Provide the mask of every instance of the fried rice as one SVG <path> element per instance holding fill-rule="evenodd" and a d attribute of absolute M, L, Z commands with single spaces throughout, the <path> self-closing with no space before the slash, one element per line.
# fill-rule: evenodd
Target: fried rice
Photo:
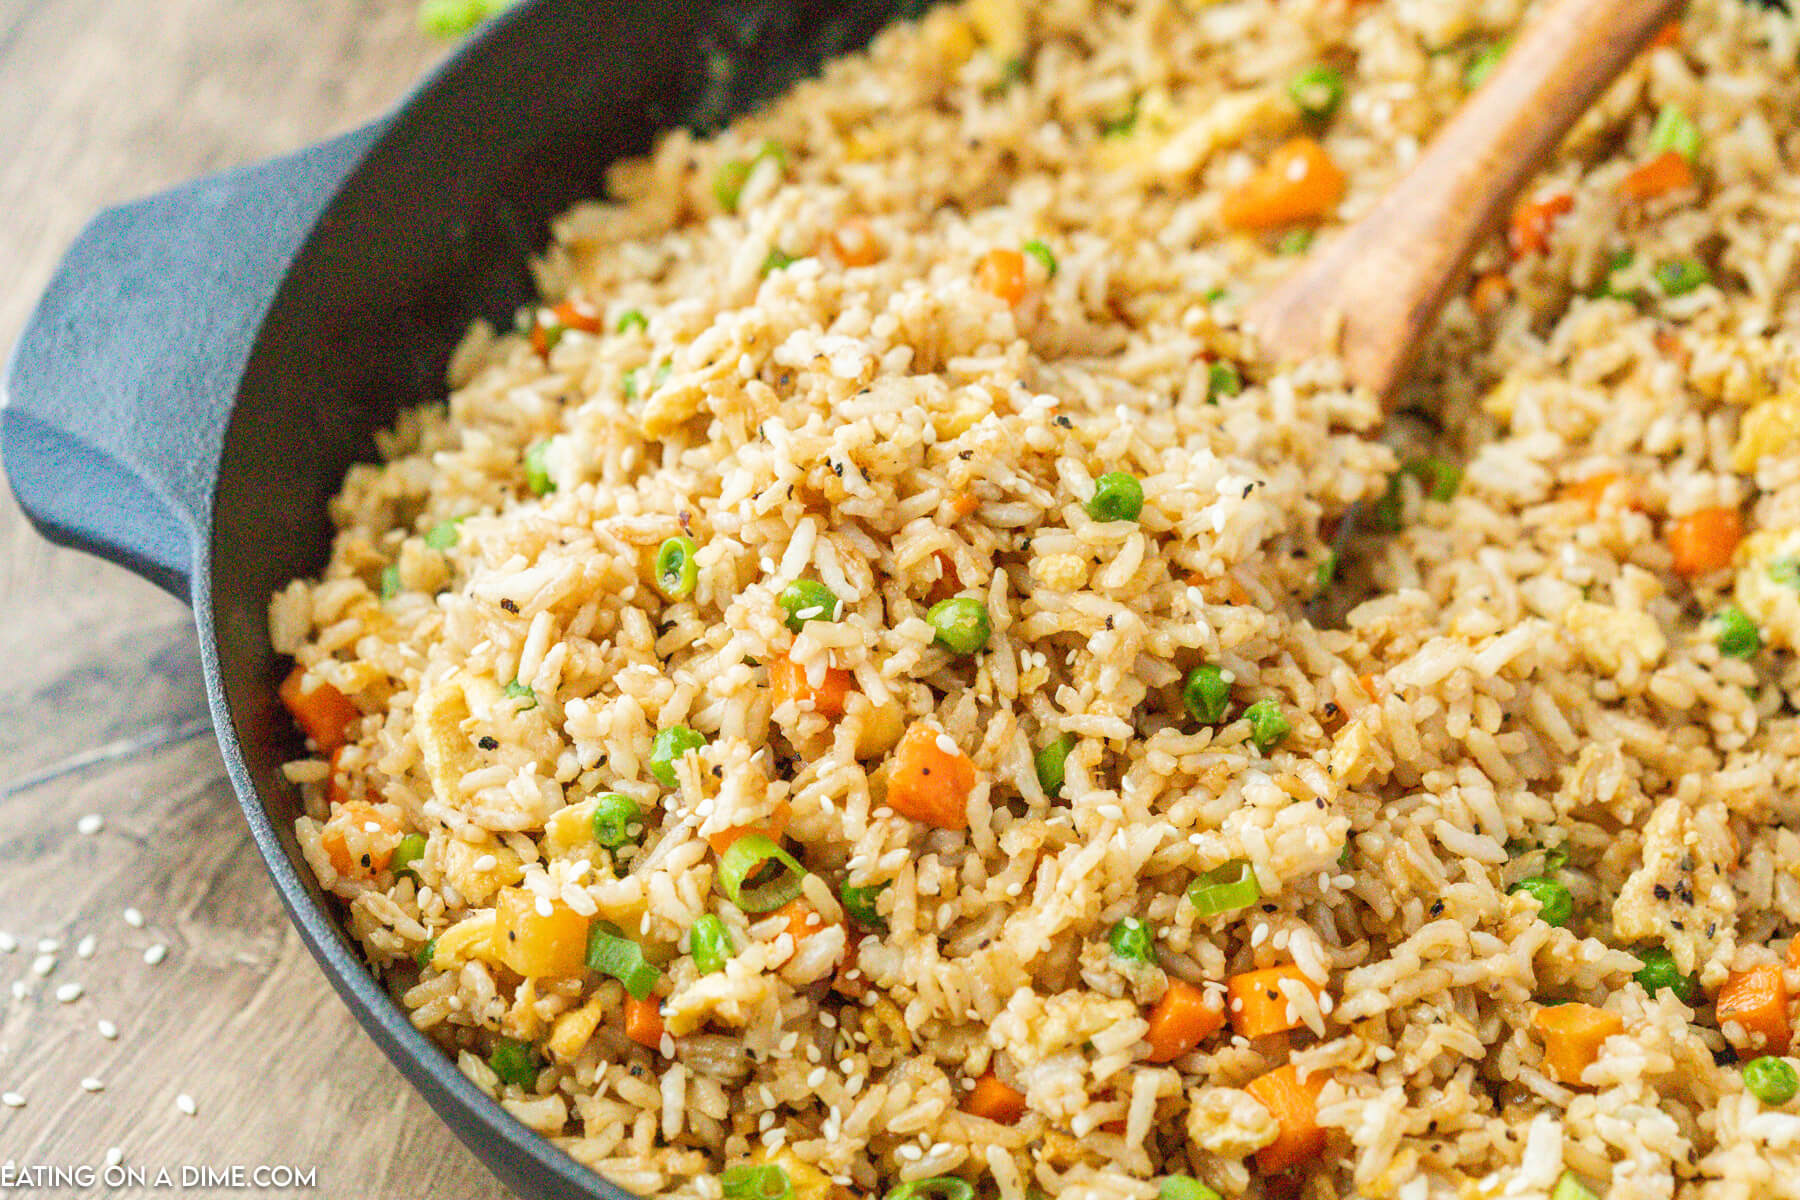
<path fill-rule="evenodd" d="M 910 1181 L 960 1177 L 984 1197 L 1151 1198 L 1172 1174 L 1243 1197 L 1800 1197 L 1800 1106 L 1748 1088 L 1743 1063 L 1784 1054 L 1800 990 L 1800 211 L 1800 39 L 1791 16 L 1741 0 L 1699 0 L 1580 124 L 1446 314 L 1394 408 L 1342 385 L 1331 362 L 1279 368 L 1253 354 L 1239 311 L 1305 247 L 1390 185 L 1526 13 L 1514 0 L 972 1 L 908 21 L 712 139 L 674 130 L 558 222 L 520 329 L 471 328 L 452 362 L 447 403 L 405 413 L 334 501 L 330 564 L 274 597 L 270 625 L 312 753 L 286 768 L 304 796 L 300 845 L 398 1003 L 511 1113 L 636 1194 L 705 1198 L 783 1178 L 801 1200 L 882 1195 Z M 1317 217 L 1247 224 L 1231 213 L 1293 139 L 1308 138 L 1344 183 Z M 1138 482 L 1141 512 L 1094 501 L 1109 472 Z M 656 735 L 679 726 L 701 735 L 679 755 Z M 758 888 L 773 845 L 796 864 Z"/>

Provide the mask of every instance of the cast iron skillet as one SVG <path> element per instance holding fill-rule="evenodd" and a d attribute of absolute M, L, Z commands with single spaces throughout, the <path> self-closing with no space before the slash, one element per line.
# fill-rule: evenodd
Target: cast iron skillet
<path fill-rule="evenodd" d="M 678 123 L 706 129 L 772 96 L 831 56 L 859 46 L 904 6 L 894 0 L 535 0 L 497 22 L 433 76 L 392 116 L 289 157 L 204 180 L 98 216 L 70 249 L 12 353 L 0 417 L 0 452 L 19 503 L 45 537 L 119 563 L 192 603 L 219 748 L 263 859 L 304 940 L 361 1024 L 447 1123 L 508 1186 L 524 1197 L 629 1197 L 505 1114 L 412 1025 L 371 974 L 300 856 L 293 831 L 298 798 L 279 768 L 301 750 L 274 693 L 287 665 L 270 649 L 265 615 L 271 593 L 326 562 L 331 531 L 325 509 L 350 463 L 374 457 L 373 433 L 405 406 L 440 398 L 448 353 L 474 316 L 505 323 L 532 294 L 525 260 L 547 237 L 547 220 L 575 200 L 602 193 L 605 164 L 646 148 L 657 131 Z"/>

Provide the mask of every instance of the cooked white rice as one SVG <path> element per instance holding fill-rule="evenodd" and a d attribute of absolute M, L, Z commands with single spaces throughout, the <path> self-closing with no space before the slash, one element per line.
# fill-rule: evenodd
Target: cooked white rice
<path fill-rule="evenodd" d="M 613 173 L 614 199 L 567 213 L 539 270 L 543 296 L 582 311 L 544 356 L 521 334 L 473 328 L 453 363 L 449 404 L 406 414 L 335 500 L 331 563 L 272 602 L 275 646 L 356 705 L 343 748 L 292 764 L 307 857 L 404 1008 L 515 1115 L 639 1194 L 718 1198 L 725 1168 L 773 1161 L 803 1199 L 881 1195 L 902 1181 L 960 1175 L 987 1197 L 1146 1198 L 1179 1173 L 1233 1196 L 1542 1197 L 1567 1176 L 1609 1198 L 1800 1196 L 1800 1108 L 1750 1096 L 1738 1064 L 1772 1049 L 1713 1003 L 1732 975 L 1768 966 L 1800 993 L 1790 942 L 1800 924 L 1800 573 L 1787 568 L 1800 543 L 1800 40 L 1791 17 L 1738 0 L 1702 0 L 1584 122 L 1532 195 L 1569 197 L 1541 252 L 1482 251 L 1483 309 L 1454 301 L 1394 416 L 1336 384 L 1330 363 L 1279 372 L 1249 356 L 1238 307 L 1290 266 L 1281 238 L 1223 229 L 1220 200 L 1306 123 L 1286 83 L 1320 62 L 1344 71 L 1344 103 L 1316 135 L 1350 185 L 1327 224 L 1363 209 L 1461 99 L 1467 64 L 1520 20 L 1515 0 L 1231 0 L 1221 3 L 976 0 L 903 26 L 710 142 L 677 131 Z M 659 963 L 660 1037 L 631 1040 L 620 982 L 584 969 L 523 978 L 505 941 L 504 888 L 532 912 L 614 921 Z M 785 812 L 811 924 L 744 912 L 720 894 L 708 836 Z M 1170 1062 L 1152 1063 L 1147 1016 L 1175 979 L 1222 1003 L 1223 984 L 1250 969 L 1282 965 L 1279 1032 L 1240 1036 L 1244 1011 Z M 923 721 L 975 764 L 964 831 L 911 820 L 887 804 L 900 731 Z M 1696 185 L 1647 202 L 1620 198 L 1665 108 L 1697 128 Z M 1251 1082 L 1289 1064 L 1315 1083 L 1323 1148 L 1277 1173 L 1283 1128 Z M 1573 1077 L 1548 1066 L 1539 1014 L 1561 1000 L 1604 1008 L 1619 1029 Z M 1728 569 L 1676 572 L 1669 531 L 1709 506 L 1740 512 L 1750 535 Z M 934 644 L 929 601 L 953 591 L 986 603 L 993 635 L 972 659 Z M 785 659 L 816 690 L 832 666 L 854 677 L 842 718 L 771 698 L 770 672 Z M 1237 859 L 1254 869 L 1260 902 L 1204 917 L 1186 893 L 1199 874 Z M 1205 662 L 1234 677 L 1232 714 L 1211 726 L 1183 711 L 1183 676 Z M 604 791 L 640 804 L 639 845 L 612 856 L 586 821 Z M 1105 471 L 1136 475 L 1146 498 L 1138 520 L 1094 521 L 1084 507 Z M 670 602 L 655 587 L 655 550 L 678 534 L 698 544 L 693 594 Z M 791 633 L 776 596 L 797 578 L 823 582 L 842 608 Z M 680 723 L 707 736 L 667 789 L 649 771 L 653 735 Z M 723 919 L 736 952 L 722 972 L 701 976 L 685 937 L 703 912 Z M 1694 1008 L 1633 978 L 1654 943 L 1698 981 Z M 1056 266 L 1025 253 L 1019 303 L 997 297 L 980 260 L 1037 240 Z M 1735 599 L 1765 644 L 1746 658 L 1721 653 L 1712 614 Z M 989 1074 L 1023 1098 L 1010 1125 L 963 1111 L 975 1080 Z M 1433 499 L 1398 465 L 1428 454 L 1462 467 L 1453 499 Z M 1532 875 L 1566 886 L 1575 915 L 1560 928 L 1511 885 Z M 500 1038 L 530 1043 L 543 1069 L 523 1087 L 489 1066 Z M 882 931 L 862 928 L 838 904 L 840 883 L 881 886 Z M 1292 731 L 1264 753 L 1241 714 L 1254 700 L 1274 701 Z M 1154 933 L 1154 963 L 1121 960 L 1107 937 L 1129 915 Z M 1073 734 L 1060 798 L 1039 785 L 1034 750 Z M 731 213 L 714 184 L 730 161 L 753 162 Z M 1683 294 L 1659 268 L 1693 258 L 1711 279 Z M 390 866 L 401 832 L 426 838 L 412 874 Z M 1242 365 L 1241 395 L 1212 383 L 1215 362 Z M 536 446 L 553 489 L 535 495 L 525 462 Z"/>

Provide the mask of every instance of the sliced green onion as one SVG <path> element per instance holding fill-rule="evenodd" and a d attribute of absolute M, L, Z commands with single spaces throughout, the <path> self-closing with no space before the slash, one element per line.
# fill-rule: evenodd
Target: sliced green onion
<path fill-rule="evenodd" d="M 878 913 L 878 897 L 891 883 L 861 886 L 851 886 L 847 880 L 840 886 L 840 900 L 846 912 L 860 925 L 877 930 L 885 930 L 888 924 Z"/>
<path fill-rule="evenodd" d="M 1466 91 L 1475 91 L 1484 83 L 1505 56 L 1510 47 L 1509 41 L 1503 39 L 1483 45 L 1476 53 L 1465 68 L 1463 76 L 1463 85 Z"/>
<path fill-rule="evenodd" d="M 718 916 L 708 913 L 697 918 L 690 931 L 689 943 L 690 953 L 699 972 L 704 976 L 722 971 L 734 952 L 728 929 Z"/>
<path fill-rule="evenodd" d="M 1052 250 L 1043 240 L 1032 239 L 1025 242 L 1022 247 L 1023 252 L 1038 260 L 1045 270 L 1047 277 L 1054 278 L 1058 270 L 1058 262 Z"/>
<path fill-rule="evenodd" d="M 415 954 L 415 962 L 421 970 L 429 966 L 435 956 L 437 941 L 435 937 L 426 941 Z"/>
<path fill-rule="evenodd" d="M 616 850 L 637 841 L 642 832 L 642 816 L 640 808 L 632 798 L 619 793 L 609 792 L 598 796 L 591 818 L 592 829 L 597 843 L 611 850 Z"/>
<path fill-rule="evenodd" d="M 719 1177 L 725 1200 L 790 1200 L 795 1195 L 788 1173 L 778 1164 L 769 1163 L 757 1165 L 738 1165 L 725 1169 Z"/>
<path fill-rule="evenodd" d="M 790 254 L 778 247 L 771 250 L 763 262 L 760 269 L 762 275 L 767 275 L 773 272 L 783 270 L 799 261 L 799 257 Z"/>
<path fill-rule="evenodd" d="M 390 564 L 381 571 L 379 589 L 381 602 L 385 603 L 397 597 L 404 589 L 398 564 Z"/>
<path fill-rule="evenodd" d="M 975 1200 L 975 1189 L 967 1181 L 951 1176 L 943 1176 L 903 1183 L 888 1192 L 883 1200 Z"/>
<path fill-rule="evenodd" d="M 412 833 L 404 836 L 394 850 L 390 859 L 390 869 L 397 875 L 403 872 L 417 874 L 413 868 L 426 854 L 427 840 L 423 834 Z"/>
<path fill-rule="evenodd" d="M 1214 360 L 1208 367 L 1208 399 L 1216 403 L 1219 397 L 1239 395 L 1243 389 L 1243 381 L 1240 371 L 1234 363 L 1223 360 Z"/>
<path fill-rule="evenodd" d="M 1710 621 L 1718 650 L 1724 656 L 1745 659 L 1752 657 L 1761 649 L 1762 643 L 1760 632 L 1750 617 L 1737 605 L 1727 605 L 1714 614 Z"/>
<path fill-rule="evenodd" d="M 1060 796 L 1066 777 L 1066 759 L 1078 741 L 1073 734 L 1065 732 L 1039 749 L 1034 756 L 1034 766 L 1039 783 L 1046 796 L 1053 798 Z"/>
<path fill-rule="evenodd" d="M 503 696 L 507 698 L 522 699 L 529 702 L 520 706 L 517 711 L 522 712 L 529 711 L 537 707 L 538 702 L 533 689 L 516 678 L 505 686 L 503 690 Z"/>
<path fill-rule="evenodd" d="M 1240 910 L 1261 900 L 1262 894 L 1255 872 L 1247 860 L 1236 859 L 1203 873 L 1188 887 L 1187 896 L 1201 916 L 1212 916 Z"/>
<path fill-rule="evenodd" d="M 1776 584 L 1800 590 L 1800 558 L 1787 557 L 1770 562 L 1767 569 L 1768 578 Z"/>
<path fill-rule="evenodd" d="M 1314 586 L 1321 592 L 1336 581 L 1340 561 L 1338 552 L 1333 550 L 1328 552 L 1325 558 L 1314 571 Z"/>
<path fill-rule="evenodd" d="M 639 944 L 624 935 L 618 926 L 606 921 L 596 921 L 590 931 L 585 961 L 590 968 L 619 980 L 633 997 L 641 1001 L 649 997 L 661 975 L 646 959 Z"/>
<path fill-rule="evenodd" d="M 635 331 L 639 332 L 647 330 L 648 326 L 647 317 L 639 310 L 634 308 L 627 310 L 620 316 L 616 325 L 616 333 L 623 334 Z"/>
<path fill-rule="evenodd" d="M 666 787 L 676 787 L 679 783 L 676 765 L 687 753 L 703 748 L 708 743 L 705 736 L 684 725 L 677 725 L 659 731 L 654 737 L 648 765 L 652 776 Z"/>
<path fill-rule="evenodd" d="M 1318 65 L 1304 70 L 1290 81 L 1287 90 L 1288 95 L 1308 118 L 1321 122 L 1329 119 L 1339 107 L 1345 95 L 1345 84 L 1342 72 L 1332 66 Z"/>
<path fill-rule="evenodd" d="M 672 601 L 687 597 L 694 591 L 697 583 L 697 565 L 694 560 L 698 545 L 691 539 L 683 536 L 668 537 L 662 544 L 655 559 L 655 579 L 657 587 L 664 597 Z"/>
<path fill-rule="evenodd" d="M 1109 934 L 1109 944 L 1114 955 L 1122 960 L 1138 963 L 1150 963 L 1154 958 L 1153 936 L 1148 926 L 1136 917 L 1125 917 L 1115 924 Z"/>
<path fill-rule="evenodd" d="M 1141 98 L 1134 95 L 1127 109 L 1120 115 L 1103 120 L 1100 127 L 1102 138 L 1116 138 L 1130 133 L 1138 122 Z"/>
<path fill-rule="evenodd" d="M 1700 147 L 1700 134 L 1698 128 L 1691 118 L 1680 109 L 1673 106 L 1666 106 L 1658 112 L 1649 134 L 1649 148 L 1654 155 L 1673 150 L 1691 163 L 1697 159 Z"/>
<path fill-rule="evenodd" d="M 1446 503 L 1454 497 L 1460 486 L 1462 471 L 1454 464 L 1438 456 L 1422 456 L 1406 460 L 1391 479 L 1387 491 L 1375 507 L 1376 526 L 1388 532 L 1396 532 L 1403 526 L 1404 500 L 1401 480 L 1410 477 L 1417 480 L 1424 498 Z"/>
<path fill-rule="evenodd" d="M 742 191 L 752 175 L 755 166 L 765 158 L 772 159 L 780 166 L 785 167 L 786 157 L 784 149 L 774 141 L 764 141 L 751 159 L 732 159 L 722 164 L 714 174 L 713 193 L 721 208 L 730 213 L 735 213 L 738 209 Z"/>
<path fill-rule="evenodd" d="M 509 7 L 514 0 L 421 0 L 417 10 L 417 22 L 421 31 L 438 38 L 451 39 L 463 36 L 488 19 Z"/>
<path fill-rule="evenodd" d="M 458 543 L 460 536 L 460 526 L 464 518 L 459 517 L 440 522 L 432 527 L 424 536 L 425 543 L 429 548 L 440 551 L 448 550 Z"/>
<path fill-rule="evenodd" d="M 764 913 L 780 907 L 800 895 L 806 871 L 801 864 L 765 834 L 750 833 L 738 837 L 722 855 L 717 874 L 717 883 L 722 893 L 734 904 L 746 913 Z M 772 875 L 751 883 L 772 864 L 779 869 Z"/>
<path fill-rule="evenodd" d="M 1157 1200 L 1223 1200 L 1219 1192 L 1189 1176 L 1176 1175 L 1166 1177 L 1159 1186 Z"/>
<path fill-rule="evenodd" d="M 1565 1170 L 1559 1179 L 1551 1195 L 1551 1200 L 1598 1200 L 1597 1194 L 1583 1184 L 1572 1171 Z"/>
<path fill-rule="evenodd" d="M 1301 228 L 1290 230 L 1282 235 L 1275 245 L 1276 253 L 1285 256 L 1293 256 L 1303 254 L 1310 248 L 1314 239 L 1314 231 Z"/>
<path fill-rule="evenodd" d="M 501 1081 L 528 1090 L 535 1087 L 539 1073 L 539 1068 L 534 1050 L 526 1043 L 512 1039 L 500 1039 L 490 1054 L 488 1064 Z"/>
<path fill-rule="evenodd" d="M 527 485 L 532 492 L 540 497 L 546 495 L 556 490 L 556 484 L 549 473 L 546 460 L 549 443 L 548 439 L 533 443 L 525 452 L 524 465 Z"/>
<path fill-rule="evenodd" d="M 1672 298 L 1688 294 L 1711 282 L 1711 274 L 1707 267 L 1697 260 L 1689 259 L 1664 263 L 1655 268 L 1654 277 L 1665 296 Z"/>

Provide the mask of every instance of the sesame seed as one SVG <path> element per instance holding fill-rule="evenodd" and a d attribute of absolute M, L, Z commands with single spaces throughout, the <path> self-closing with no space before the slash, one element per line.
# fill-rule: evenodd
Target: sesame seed
<path fill-rule="evenodd" d="M 803 621 L 814 619 L 820 616 L 824 613 L 823 607 L 814 605 L 802 610 L 796 611 L 795 617 Z"/>
<path fill-rule="evenodd" d="M 101 1037 L 108 1040 L 115 1040 L 118 1035 L 118 1028 L 111 1020 L 101 1019 L 97 1024 L 98 1033 Z"/>
<path fill-rule="evenodd" d="M 382 832 L 382 826 L 379 822 L 369 821 L 364 823 L 363 828 L 364 832 L 370 834 L 376 834 Z"/>
<path fill-rule="evenodd" d="M 123 912 L 123 919 L 126 924 L 134 928 L 142 928 L 145 923 L 145 919 L 139 910 L 134 907 L 128 907 Z"/>
<path fill-rule="evenodd" d="M 79 942 L 76 948 L 76 953 L 78 957 L 85 960 L 93 957 L 97 947 L 96 939 L 92 935 L 88 935 Z"/>
<path fill-rule="evenodd" d="M 940 732 L 936 738 L 936 745 L 943 752 L 950 755 L 958 755 L 960 751 L 956 743 L 945 733 Z"/>
<path fill-rule="evenodd" d="M 474 860 L 471 865 L 473 870 L 479 872 L 493 871 L 497 865 L 497 858 L 491 854 L 483 854 Z"/>
<path fill-rule="evenodd" d="M 916 1161 L 923 1157 L 923 1152 L 917 1145 L 906 1143 L 898 1147 L 896 1152 L 898 1157 L 908 1161 Z"/>
<path fill-rule="evenodd" d="M 44 953 L 37 956 L 34 960 L 31 970 L 33 975 L 39 978 L 47 977 L 54 969 L 57 961 L 53 954 Z"/>
<path fill-rule="evenodd" d="M 167 947 L 161 943 L 154 943 L 143 952 L 143 961 L 149 965 L 157 965 L 163 961 L 167 953 Z"/>
<path fill-rule="evenodd" d="M 58 988 L 55 994 L 57 1001 L 64 1004 L 72 1003 L 79 999 L 83 993 L 83 986 L 78 983 L 67 983 Z"/>
<path fill-rule="evenodd" d="M 822 1085 L 827 1077 L 827 1072 L 824 1067 L 816 1067 L 807 1075 L 806 1084 L 808 1088 L 815 1089 Z"/>
<path fill-rule="evenodd" d="M 0 1103 L 12 1108 L 19 1108 L 25 1106 L 26 1100 L 22 1095 L 16 1092 L 7 1092 L 0 1095 Z"/>
<path fill-rule="evenodd" d="M 104 825 L 104 820 L 101 814 L 95 813 L 89 813 L 82 816 L 76 824 L 77 832 L 85 836 L 91 836 L 99 833 Z"/>
<path fill-rule="evenodd" d="M 177 1096 L 175 1102 L 176 1107 L 183 1113 L 191 1117 L 197 1115 L 197 1103 L 189 1094 L 183 1093 Z"/>
<path fill-rule="evenodd" d="M 13 953 L 18 947 L 18 943 L 16 938 L 11 934 L 0 932 L 0 953 Z"/>
<path fill-rule="evenodd" d="M 673 1036 L 665 1032 L 662 1037 L 659 1044 L 659 1050 L 662 1055 L 667 1058 L 674 1058 L 676 1048 Z"/>
<path fill-rule="evenodd" d="M 37 946 L 37 950 L 42 954 L 52 954 L 61 949 L 61 943 L 59 940 L 50 938 L 39 939 Z"/>
<path fill-rule="evenodd" d="M 85 1092 L 96 1093 L 104 1090 L 104 1082 L 98 1078 L 89 1076 L 82 1079 L 80 1085 Z"/>
<path fill-rule="evenodd" d="M 16 999 L 22 999 L 27 995 L 28 989 L 26 984 L 21 980 L 14 980 L 11 985 L 11 994 Z"/>
<path fill-rule="evenodd" d="M 546 898 L 542 896 L 538 896 L 535 901 L 535 910 L 540 917 L 548 918 L 554 915 L 554 909 L 552 903 Z"/>
<path fill-rule="evenodd" d="M 105 1158 L 105 1165 L 109 1167 L 114 1167 L 118 1166 L 122 1163 L 124 1155 L 122 1148 L 116 1146 L 112 1146 L 106 1151 Z"/>

